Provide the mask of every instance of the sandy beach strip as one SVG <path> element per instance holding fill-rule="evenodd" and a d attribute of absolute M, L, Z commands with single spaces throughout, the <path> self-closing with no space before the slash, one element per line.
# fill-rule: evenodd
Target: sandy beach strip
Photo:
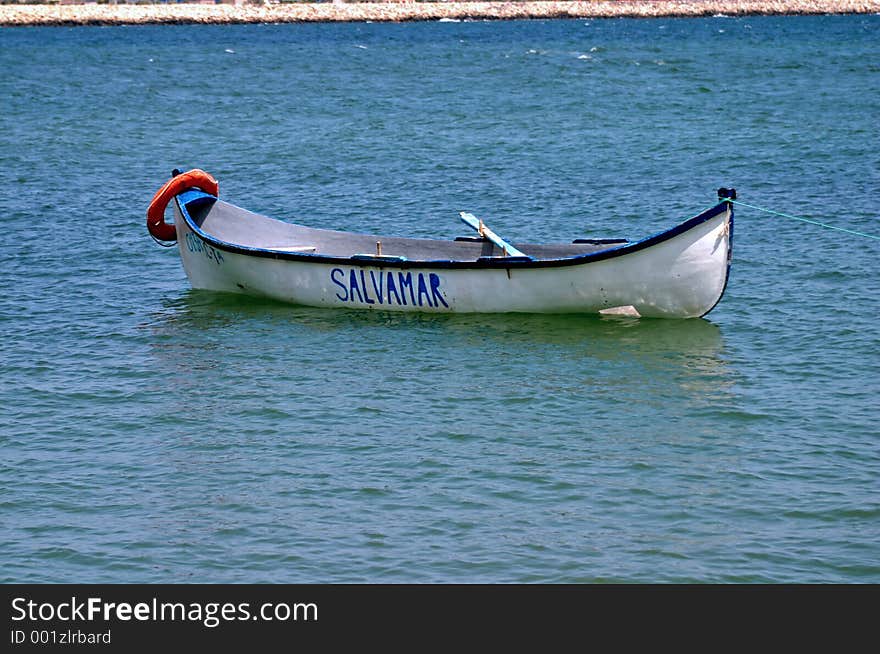
<path fill-rule="evenodd" d="M 321 22 L 358 21 L 397 22 L 420 20 L 589 18 L 624 17 L 662 17 L 815 14 L 859 14 L 880 12 L 880 0 L 596 0 L 591 1 L 483 2 L 352 2 L 261 4 L 104 4 L 0 5 L 0 26 L 43 26 L 169 24 L 202 24 Z"/>

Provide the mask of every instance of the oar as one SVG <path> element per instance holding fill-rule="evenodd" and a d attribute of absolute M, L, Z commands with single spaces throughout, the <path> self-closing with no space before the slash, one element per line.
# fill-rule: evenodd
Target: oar
<path fill-rule="evenodd" d="M 461 220 L 477 231 L 481 237 L 488 239 L 502 250 L 503 256 L 508 257 L 520 257 L 531 258 L 501 238 L 485 225 L 482 220 L 467 212 L 460 212 Z"/>

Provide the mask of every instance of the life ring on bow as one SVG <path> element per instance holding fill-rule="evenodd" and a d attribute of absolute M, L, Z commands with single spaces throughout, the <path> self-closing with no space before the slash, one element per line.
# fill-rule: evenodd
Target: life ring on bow
<path fill-rule="evenodd" d="M 200 169 L 193 169 L 187 172 L 177 174 L 169 180 L 157 191 L 152 200 L 147 211 L 147 226 L 151 235 L 160 241 L 176 241 L 176 229 L 173 224 L 165 222 L 164 213 L 167 206 L 173 197 L 190 188 L 196 188 L 212 195 L 217 196 L 219 192 L 219 185 L 212 175 Z"/>

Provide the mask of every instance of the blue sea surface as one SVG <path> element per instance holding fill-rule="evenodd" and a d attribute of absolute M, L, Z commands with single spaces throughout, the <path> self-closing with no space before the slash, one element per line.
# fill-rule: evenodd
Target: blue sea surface
<path fill-rule="evenodd" d="M 880 236 L 880 15 L 677 19 L 0 29 L 0 193 L 2 289 L 0 296 L 0 582 L 880 582 L 880 242 L 738 207 L 730 285 L 709 317 L 688 321 L 533 315 L 421 315 L 313 309 L 191 290 L 175 250 L 156 247 L 145 229 L 145 207 L 173 168 L 201 167 L 219 178 L 221 197 L 250 210 L 317 227 L 447 239 L 464 233 L 457 212 L 473 211 L 511 242 L 565 241 L 585 237 L 643 238 L 712 206 L 718 186 L 735 186 L 743 202 Z"/>

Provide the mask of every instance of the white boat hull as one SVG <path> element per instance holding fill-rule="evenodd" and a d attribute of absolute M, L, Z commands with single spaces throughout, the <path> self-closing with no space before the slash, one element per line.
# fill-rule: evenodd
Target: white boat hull
<path fill-rule="evenodd" d="M 729 271 L 733 214 L 730 204 L 718 207 L 715 214 L 691 226 L 684 225 L 644 241 L 611 248 L 600 256 L 561 262 L 511 262 L 509 267 L 497 262 L 490 266 L 466 267 L 436 265 L 430 262 L 340 259 L 336 261 L 312 260 L 308 255 L 292 258 L 265 251 L 229 247 L 199 230 L 175 201 L 175 223 L 181 259 L 192 286 L 197 289 L 250 294 L 307 306 L 376 310 L 434 312 L 622 313 L 650 317 L 688 318 L 702 316 L 716 305 L 725 290 Z"/>

